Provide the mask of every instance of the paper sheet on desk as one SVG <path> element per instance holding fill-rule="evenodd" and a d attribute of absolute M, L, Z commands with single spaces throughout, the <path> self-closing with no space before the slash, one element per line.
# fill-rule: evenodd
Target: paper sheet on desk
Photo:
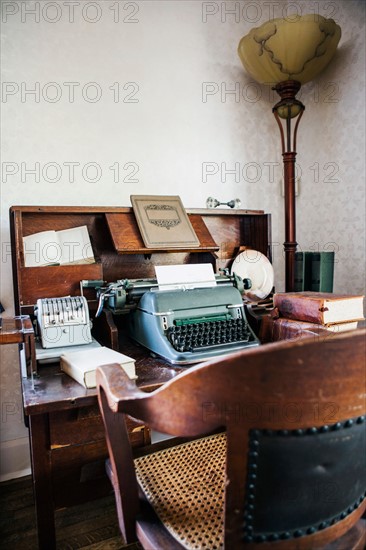
<path fill-rule="evenodd" d="M 155 270 L 159 288 L 159 290 L 192 289 L 192 288 L 209 287 L 217 286 L 214 272 L 211 264 L 185 264 L 183 265 L 155 266 Z"/>

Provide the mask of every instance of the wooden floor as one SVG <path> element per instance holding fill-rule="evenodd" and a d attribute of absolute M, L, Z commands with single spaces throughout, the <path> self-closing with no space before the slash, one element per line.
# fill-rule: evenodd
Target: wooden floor
<path fill-rule="evenodd" d="M 136 550 L 142 548 L 137 544 L 125 545 L 119 532 L 113 496 L 56 512 L 56 524 L 57 550 L 72 550 L 77 549 L 100 550 L 117 550 L 121 549 Z M 30 476 L 0 484 L 0 550 L 38 550 L 32 483 Z"/>

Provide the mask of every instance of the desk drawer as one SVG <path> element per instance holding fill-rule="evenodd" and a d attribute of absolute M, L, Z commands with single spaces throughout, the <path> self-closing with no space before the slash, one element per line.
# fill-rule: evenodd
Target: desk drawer
<path fill-rule="evenodd" d="M 67 445 L 75 445 L 98 440 L 104 439 L 104 427 L 98 405 L 93 406 L 78 408 L 62 411 L 55 412 L 49 414 L 50 440 L 51 448 L 55 448 Z"/>
<path fill-rule="evenodd" d="M 51 413 L 49 415 L 50 443 L 51 449 L 55 449 L 105 440 L 104 426 L 98 405 L 93 406 L 78 408 Z M 150 443 L 150 431 L 143 423 L 131 418 L 127 417 L 127 425 L 131 442 L 133 446 L 143 446 Z"/>

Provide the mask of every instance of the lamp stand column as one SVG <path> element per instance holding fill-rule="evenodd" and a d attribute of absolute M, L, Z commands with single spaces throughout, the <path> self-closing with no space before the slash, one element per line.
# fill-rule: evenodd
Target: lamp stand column
<path fill-rule="evenodd" d="M 297 246 L 296 237 L 296 217 L 295 194 L 295 164 L 296 152 L 283 152 L 284 172 L 284 196 L 285 218 L 285 240 L 284 244 L 285 258 L 285 282 L 286 292 L 290 292 L 294 290 L 295 280 L 295 254 Z"/>
<path fill-rule="evenodd" d="M 273 89 L 280 95 L 281 99 L 272 109 L 280 131 L 284 169 L 284 198 L 285 220 L 285 240 L 284 244 L 285 258 L 285 286 L 286 292 L 290 292 L 294 291 L 295 285 L 295 254 L 297 246 L 296 237 L 295 185 L 296 138 L 298 126 L 305 108 L 301 102 L 295 98 L 301 86 L 300 82 L 292 80 L 288 80 L 283 82 L 278 83 Z M 293 129 L 291 123 L 293 119 L 297 119 Z"/>

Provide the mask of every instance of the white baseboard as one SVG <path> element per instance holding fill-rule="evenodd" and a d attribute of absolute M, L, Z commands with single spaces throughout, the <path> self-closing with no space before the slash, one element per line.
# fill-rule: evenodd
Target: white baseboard
<path fill-rule="evenodd" d="M 18 439 L 1 442 L 0 449 L 0 482 L 6 481 L 17 478 L 29 475 L 31 471 L 30 461 L 29 438 L 20 438 Z"/>

